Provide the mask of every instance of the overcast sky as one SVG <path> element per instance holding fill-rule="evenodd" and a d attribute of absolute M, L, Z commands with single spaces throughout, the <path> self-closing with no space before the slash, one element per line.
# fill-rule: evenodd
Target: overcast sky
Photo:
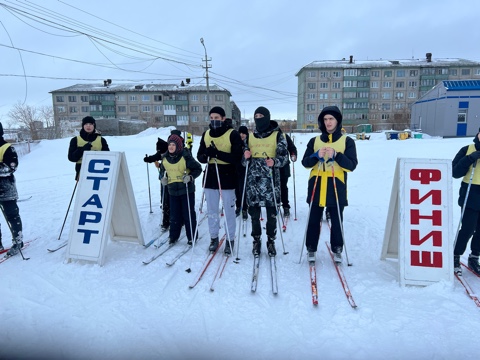
<path fill-rule="evenodd" d="M 138 0 L 132 2 L 104 0 L 46 0 L 22 1 L 0 0 L 0 79 L 2 87 L 0 101 L 0 121 L 8 121 L 7 113 L 16 102 L 39 106 L 52 104 L 50 91 L 80 83 L 103 83 L 103 79 L 112 79 L 113 83 L 132 81 L 179 84 L 184 78 L 191 78 L 193 84 L 205 84 L 204 53 L 200 38 L 204 40 L 210 64 L 210 83 L 229 89 L 244 118 L 251 118 L 258 105 L 268 107 L 274 119 L 296 119 L 297 72 L 306 64 L 318 60 L 347 58 L 351 55 L 357 60 L 424 58 L 427 52 L 431 52 L 434 58 L 461 58 L 480 61 L 478 26 L 479 0 L 465 0 L 459 3 L 443 0 L 368 0 L 364 1 L 342 0 L 331 1 L 317 0 L 229 0 L 179 1 Z"/>

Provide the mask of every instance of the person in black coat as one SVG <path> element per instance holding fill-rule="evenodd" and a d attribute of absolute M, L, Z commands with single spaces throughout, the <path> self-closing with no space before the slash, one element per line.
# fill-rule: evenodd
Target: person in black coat
<path fill-rule="evenodd" d="M 68 154 L 68 160 L 76 163 L 75 166 L 76 175 L 75 180 L 78 180 L 81 167 L 82 158 L 85 151 L 110 151 L 107 142 L 96 129 L 96 122 L 94 118 L 90 116 L 82 118 L 82 128 L 79 135 L 72 138 L 69 145 Z"/>
<path fill-rule="evenodd" d="M 328 209 L 331 219 L 330 245 L 337 263 L 341 263 L 342 259 L 341 255 L 344 243 L 343 234 L 343 208 L 348 205 L 347 194 L 347 172 L 354 171 L 358 163 L 355 143 L 353 139 L 341 133 L 342 123 L 342 115 L 337 106 L 327 106 L 320 112 L 318 119 L 319 127 L 322 134 L 313 138 L 308 142 L 306 150 L 302 160 L 302 165 L 306 168 L 311 169 L 308 185 L 307 202 L 311 207 L 308 221 L 306 237 L 306 245 L 309 261 L 315 261 L 315 254 L 317 250 L 320 233 L 320 229 L 324 208 Z M 332 177 L 332 165 L 335 178 Z M 313 193 L 313 203 L 311 201 Z"/>
<path fill-rule="evenodd" d="M 480 170 L 477 165 L 480 154 L 480 128 L 478 133 L 474 138 L 472 144 L 462 147 L 458 152 L 452 162 L 452 175 L 455 179 L 463 177 L 459 192 L 458 204 L 464 211 L 461 221 L 461 227 L 458 234 L 454 248 L 454 271 L 461 275 L 460 257 L 465 252 L 468 242 L 471 237 L 471 252 L 468 259 L 468 267 L 480 276 L 480 267 L 479 263 L 480 249 Z"/>
<path fill-rule="evenodd" d="M 297 148 L 288 134 L 284 133 L 287 143 L 287 147 L 290 157 L 285 166 L 280 169 L 280 175 L 281 197 L 282 206 L 283 208 L 285 217 L 289 217 L 290 215 L 289 193 L 288 188 L 288 179 L 291 175 L 290 166 L 290 160 L 294 163 L 297 159 Z"/>
<path fill-rule="evenodd" d="M 184 149 L 182 138 L 172 133 L 168 140 L 168 151 L 163 155 L 163 159 L 161 163 L 161 171 L 164 175 L 161 181 L 163 186 L 167 186 L 170 198 L 170 220 L 169 243 L 173 244 L 177 242 L 180 236 L 182 225 L 185 224 L 185 230 L 189 245 L 192 245 L 198 235 L 193 235 L 197 227 L 195 208 L 195 184 L 194 180 L 201 174 L 202 170 L 201 165 L 194 159 L 189 151 Z"/>
<path fill-rule="evenodd" d="M 235 202 L 235 190 L 237 186 L 236 169 L 237 164 L 241 161 L 242 153 L 243 143 L 238 132 L 225 123 L 226 116 L 223 108 L 216 106 L 210 110 L 210 122 L 209 129 L 204 132 L 200 141 L 197 157 L 198 161 L 203 164 L 208 164 L 204 176 L 204 181 L 205 187 L 204 192 L 207 205 L 207 213 L 211 242 L 209 248 L 210 251 L 215 251 L 219 243 L 219 234 L 220 226 L 219 209 L 220 197 L 222 198 L 224 209 L 224 213 L 227 224 L 227 242 L 224 250 L 225 254 L 230 255 L 233 250 L 234 240 L 236 229 Z"/>
<path fill-rule="evenodd" d="M 246 199 L 246 195 L 243 193 L 245 181 L 246 170 L 245 165 L 244 167 L 240 161 L 237 165 L 237 173 L 238 181 L 236 189 L 236 216 L 240 216 L 240 211 L 242 211 L 242 216 L 244 220 L 248 218 L 248 207 Z M 243 142 L 242 153 L 246 148 L 246 144 L 248 141 L 249 132 L 247 126 L 240 126 L 238 131 Z M 243 198 L 243 206 L 242 203 L 242 196 Z"/>
<path fill-rule="evenodd" d="M 17 204 L 18 196 L 14 174 L 18 166 L 18 157 L 15 148 L 9 143 L 5 141 L 3 137 L 4 133 L 2 124 L 0 122 L 0 207 L 11 232 L 12 236 L 12 246 L 8 251 L 6 256 L 12 256 L 17 254 L 23 246 L 22 222 Z M 1 232 L 0 234 L 0 247 L 3 251 L 3 246 L 1 240 Z"/>

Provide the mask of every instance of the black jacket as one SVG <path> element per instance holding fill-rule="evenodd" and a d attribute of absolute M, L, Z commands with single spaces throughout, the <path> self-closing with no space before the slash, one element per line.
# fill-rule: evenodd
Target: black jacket
<path fill-rule="evenodd" d="M 75 167 L 76 175 L 75 179 L 78 180 L 78 176 L 81 168 L 81 164 L 75 162 L 80 160 L 83 156 L 84 151 L 83 147 L 78 147 L 77 142 L 77 138 L 76 136 L 71 139 L 69 146 L 68 155 L 68 160 L 76 163 Z M 88 142 L 92 142 L 96 140 L 100 135 L 95 131 L 89 134 L 82 128 L 79 135 L 84 140 Z M 101 142 L 102 146 L 101 151 L 109 151 L 109 148 L 105 138 L 101 137 Z"/>
<path fill-rule="evenodd" d="M 18 157 L 15 149 L 13 146 L 9 146 L 6 150 L 4 154 L 2 162 L 0 162 L 0 201 L 18 200 L 18 195 L 16 187 L 15 178 L 13 174 L 16 170 L 18 166 Z M 8 143 L 0 136 L 0 147 Z"/>
<path fill-rule="evenodd" d="M 468 145 L 463 147 L 462 147 L 456 155 L 452 162 L 452 176 L 455 178 L 460 178 L 464 177 L 468 173 L 469 176 L 471 173 L 470 167 L 473 163 L 472 159 L 466 155 L 468 149 Z M 468 197 L 466 207 L 480 212 L 480 185 L 472 184 L 470 188 Z M 459 191 L 458 205 L 463 207 L 468 186 L 468 183 L 462 181 Z M 476 150 L 479 151 L 480 149 L 480 143 L 477 136 L 475 136 L 474 141 Z M 476 163 L 475 172 L 480 170 L 480 164 Z"/>
<path fill-rule="evenodd" d="M 221 189 L 235 189 L 237 185 L 236 170 L 237 164 L 240 162 L 243 155 L 243 142 L 237 130 L 233 130 L 230 135 L 231 151 L 230 153 L 218 151 L 217 159 L 227 162 L 229 164 L 218 164 L 218 167 Z M 205 181 L 205 188 L 214 189 L 218 189 L 218 182 L 216 170 L 216 164 L 209 164 L 207 170 L 207 177 Z M 207 146 L 204 139 L 206 131 L 202 135 L 202 136 L 197 154 L 197 158 L 200 163 L 205 164 L 208 162 L 208 156 L 206 150 Z M 221 136 L 232 127 L 228 127 L 225 123 L 221 128 L 214 129 L 210 126 L 209 130 L 211 138 L 216 138 Z"/>

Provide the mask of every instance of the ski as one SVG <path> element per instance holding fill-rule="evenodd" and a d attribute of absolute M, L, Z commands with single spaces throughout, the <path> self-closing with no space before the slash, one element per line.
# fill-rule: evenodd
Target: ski
<path fill-rule="evenodd" d="M 256 256 L 254 256 L 253 268 L 253 272 L 251 284 L 251 290 L 252 292 L 256 292 L 258 280 L 259 270 L 260 259 L 260 255 Z"/>
<path fill-rule="evenodd" d="M 348 301 L 352 308 L 356 309 L 358 307 L 357 306 L 350 291 L 348 284 L 345 277 L 342 268 L 341 270 L 341 266 L 334 261 L 334 257 L 329 244 L 328 242 L 325 242 L 326 245 L 331 258 L 337 272 L 338 276 L 343 288 Z"/>
<path fill-rule="evenodd" d="M 68 245 L 68 241 L 64 241 L 64 242 L 60 244 L 60 245 L 55 248 L 49 249 L 48 247 L 48 252 L 55 252 L 67 246 Z"/>
<path fill-rule="evenodd" d="M 0 250 L 0 254 L 6 253 L 9 249 L 10 251 L 10 247 L 6 248 L 2 249 L 4 250 Z M 30 241 L 26 241 L 25 240 L 24 245 L 22 249 L 28 245 L 26 244 L 28 244 L 34 240 L 28 240 Z"/>
<path fill-rule="evenodd" d="M 318 305 L 318 294 L 317 287 L 316 270 L 316 266 L 314 261 L 310 261 L 312 262 L 309 262 L 309 268 L 310 278 L 312 297 L 312 301 L 313 305 Z"/>
<path fill-rule="evenodd" d="M 216 284 L 216 280 L 221 278 L 222 276 L 227 263 L 230 257 L 231 256 L 224 255 L 218 267 L 214 277 L 211 283 L 210 290 L 211 291 L 213 292 Z"/>
<path fill-rule="evenodd" d="M 30 197 L 19 199 L 18 198 L 17 202 L 21 202 L 26 201 L 32 198 L 32 196 L 28 196 Z"/>
<path fill-rule="evenodd" d="M 174 246 L 175 246 L 177 242 L 176 242 L 172 244 L 168 244 L 168 246 L 157 254 L 151 257 L 149 260 L 143 261 L 143 264 L 146 265 L 150 264 L 152 262 L 157 259 L 164 254 Z M 162 245 L 169 241 L 167 240 L 169 239 L 165 239 Z"/>
<path fill-rule="evenodd" d="M 272 293 L 277 296 L 278 292 L 277 271 L 276 264 L 276 257 L 271 255 L 270 260 L 271 279 L 272 289 Z"/>
<path fill-rule="evenodd" d="M 479 275 L 473 271 L 469 266 L 462 261 L 461 264 L 464 267 L 470 272 L 475 275 L 475 276 L 480 278 L 480 275 Z"/>
<path fill-rule="evenodd" d="M 455 273 L 455 276 L 465 289 L 466 291 L 468 296 L 474 301 L 478 308 L 479 306 L 480 308 L 480 300 L 474 292 L 467 281 L 466 280 L 462 275 L 457 275 L 459 274 Z"/>
<path fill-rule="evenodd" d="M 147 248 L 149 247 L 159 239 L 166 233 L 168 232 L 168 228 L 167 230 L 161 230 L 160 234 L 156 237 L 151 240 L 144 245 L 145 248 Z"/>
<path fill-rule="evenodd" d="M 5 254 L 4 257 L 0 258 L 0 264 L 11 258 L 16 256 L 17 254 L 21 259 L 21 257 L 18 252 L 16 255 L 10 256 L 9 256 Z M 27 242 L 24 242 L 24 244 L 22 248 L 21 249 L 22 251 L 30 245 L 31 241 Z M 6 253 L 9 249 L 4 250 L 4 252 L 2 249 L 2 252 Z M 30 258 L 25 258 L 25 260 L 28 260 Z"/>
<path fill-rule="evenodd" d="M 226 233 L 220 240 L 217 249 L 213 252 L 209 252 L 209 253 L 206 258 L 195 279 L 189 286 L 189 288 L 193 288 L 196 286 L 203 276 L 211 263 L 216 254 L 217 254 L 223 243 L 226 238 Z"/>
<path fill-rule="evenodd" d="M 186 245 L 183 250 L 182 250 L 174 257 L 169 261 L 167 262 L 166 263 L 167 266 L 171 266 L 175 264 L 180 258 L 192 249 L 192 245 Z"/>

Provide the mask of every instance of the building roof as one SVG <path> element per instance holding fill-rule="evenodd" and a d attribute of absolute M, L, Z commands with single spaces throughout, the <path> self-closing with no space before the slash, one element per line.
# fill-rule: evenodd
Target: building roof
<path fill-rule="evenodd" d="M 175 84 L 157 84 L 135 83 L 113 84 L 108 85 L 98 84 L 78 84 L 63 88 L 51 91 L 50 93 L 56 93 L 60 92 L 64 93 L 68 92 L 103 93 L 132 92 L 203 92 L 207 91 L 207 87 L 203 85 L 188 85 L 182 86 Z M 231 95 L 229 91 L 216 85 L 209 85 L 209 92 L 228 92 L 231 97 Z"/>
<path fill-rule="evenodd" d="M 343 58 L 342 60 L 328 60 L 314 61 L 302 67 L 296 74 L 297 77 L 302 70 L 309 69 L 332 68 L 380 68 L 393 67 L 391 68 L 406 67 L 425 67 L 429 66 L 433 67 L 452 66 L 479 66 L 480 62 L 457 58 L 451 58 L 453 59 L 445 58 L 441 59 L 431 58 L 429 62 L 427 59 L 396 59 L 389 60 L 385 59 L 373 60 L 353 60 Z"/>
<path fill-rule="evenodd" d="M 480 90 L 480 80 L 443 80 L 442 84 L 446 91 L 457 91 L 476 90 Z"/>

